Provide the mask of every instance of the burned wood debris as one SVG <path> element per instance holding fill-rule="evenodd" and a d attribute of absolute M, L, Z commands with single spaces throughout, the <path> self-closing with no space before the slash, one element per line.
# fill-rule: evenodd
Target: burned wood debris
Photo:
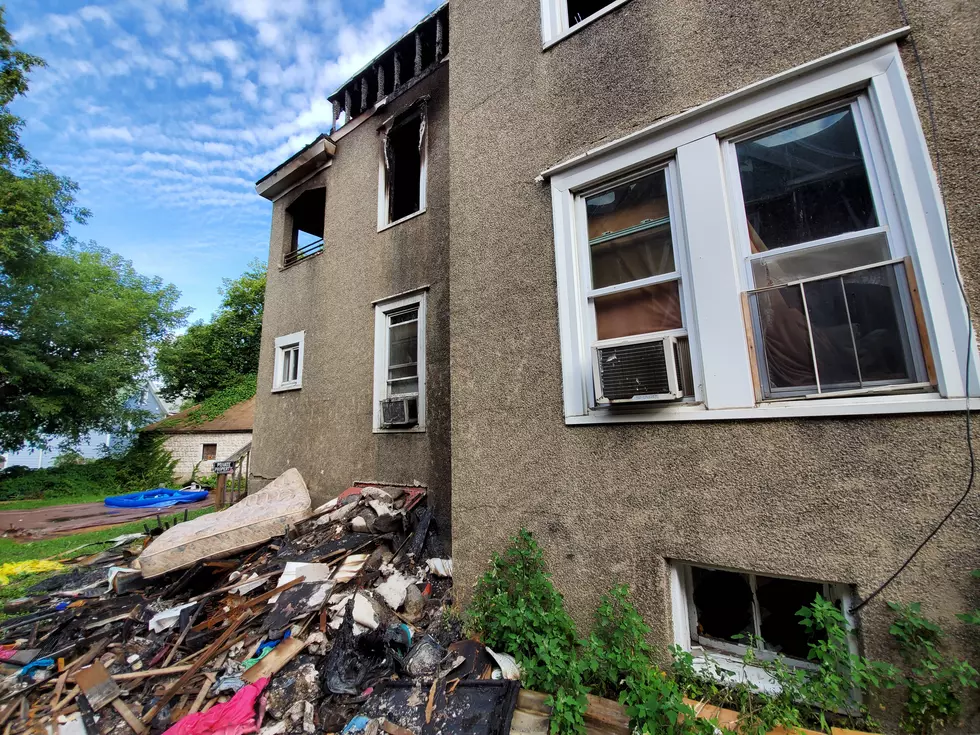
<path fill-rule="evenodd" d="M 233 554 L 224 553 L 148 579 L 140 571 L 138 557 L 152 540 L 149 535 L 121 540 L 116 548 L 71 560 L 72 569 L 31 587 L 29 597 L 8 603 L 0 627 L 0 725 L 3 735 L 38 732 L 65 735 L 98 735 L 165 732 L 169 735 L 292 735 L 322 733 L 413 735 L 445 733 L 507 734 L 519 687 L 513 667 L 474 641 L 462 641 L 461 622 L 453 612 L 451 568 L 421 487 L 353 487 L 271 540 Z"/>

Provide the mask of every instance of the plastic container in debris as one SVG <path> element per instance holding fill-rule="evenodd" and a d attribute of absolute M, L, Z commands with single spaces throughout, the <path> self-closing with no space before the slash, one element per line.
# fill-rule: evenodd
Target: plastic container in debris
<path fill-rule="evenodd" d="M 157 507 L 169 507 L 179 504 L 199 502 L 208 498 L 207 490 L 195 491 L 184 491 L 165 488 L 157 488 L 157 489 L 108 497 L 104 498 L 104 504 L 109 507 L 132 508 Z"/>

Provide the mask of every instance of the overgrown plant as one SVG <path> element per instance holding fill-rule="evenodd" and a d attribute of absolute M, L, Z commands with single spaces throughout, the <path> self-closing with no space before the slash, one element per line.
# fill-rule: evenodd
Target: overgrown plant
<path fill-rule="evenodd" d="M 565 609 L 562 596 L 554 587 L 546 570 L 540 548 L 530 532 L 523 528 L 512 540 L 511 546 L 502 554 L 494 554 L 489 568 L 477 583 L 473 600 L 466 616 L 468 627 L 491 648 L 513 655 L 520 666 L 524 685 L 550 695 L 552 710 L 551 733 L 566 735 L 583 732 L 587 690 L 583 683 L 578 638 L 574 622 Z"/>
<path fill-rule="evenodd" d="M 955 725 L 962 712 L 961 694 L 966 688 L 978 688 L 978 673 L 968 662 L 948 657 L 942 650 L 944 634 L 939 625 L 922 615 L 920 603 L 902 604 L 890 601 L 889 606 L 897 616 L 889 630 L 898 643 L 907 670 L 902 681 L 908 691 L 902 721 L 903 729 L 915 735 L 930 735 Z"/>
<path fill-rule="evenodd" d="M 705 720 L 697 720 L 695 711 L 684 702 L 684 693 L 675 679 L 659 669 L 653 659 L 653 650 L 646 639 L 651 631 L 630 601 L 628 585 L 620 585 L 601 597 L 593 629 L 587 641 L 583 666 L 585 682 L 598 696 L 617 699 L 625 706 L 634 732 L 649 733 L 714 732 L 714 725 Z"/>

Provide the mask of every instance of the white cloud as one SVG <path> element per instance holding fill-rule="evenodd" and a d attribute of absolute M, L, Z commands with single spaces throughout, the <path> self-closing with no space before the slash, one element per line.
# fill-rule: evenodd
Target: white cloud
<path fill-rule="evenodd" d="M 89 138 L 95 141 L 118 142 L 132 143 L 136 138 L 129 129 L 124 127 L 103 126 L 89 130 Z"/>

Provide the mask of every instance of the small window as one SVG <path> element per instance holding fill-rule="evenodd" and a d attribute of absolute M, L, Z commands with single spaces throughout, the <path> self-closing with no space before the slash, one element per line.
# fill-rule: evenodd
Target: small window
<path fill-rule="evenodd" d="M 275 343 L 275 356 L 273 388 L 273 392 L 299 389 L 302 385 L 304 342 L 305 331 L 276 338 Z"/>
<path fill-rule="evenodd" d="M 607 12 L 627 2 L 627 0 L 541 0 L 542 28 L 544 46 L 551 45 L 570 33 L 600 17 Z"/>
<path fill-rule="evenodd" d="M 217 444 L 213 443 L 207 443 L 203 444 L 202 453 L 202 461 L 211 460 L 215 460 L 217 452 Z"/>
<path fill-rule="evenodd" d="M 426 114 L 424 109 L 419 109 L 394 123 L 383 135 L 383 145 L 380 186 L 379 229 L 425 210 L 426 146 Z"/>
<path fill-rule="evenodd" d="M 306 191 L 287 207 L 287 221 L 290 231 L 290 240 L 283 256 L 283 267 L 288 267 L 297 263 L 304 259 L 322 252 L 324 244 L 325 208 L 326 204 L 326 188 L 320 187 Z"/>
<path fill-rule="evenodd" d="M 818 595 L 837 604 L 846 616 L 850 600 L 848 587 L 842 585 L 769 576 L 737 571 L 681 564 L 672 566 L 674 605 L 675 642 L 687 650 L 710 657 L 724 668 L 741 658 L 750 645 L 761 659 L 782 656 L 795 666 L 806 666 L 810 644 L 820 642 L 801 625 L 798 611 L 812 603 Z"/>
<path fill-rule="evenodd" d="M 884 225 L 884 214 L 869 175 L 870 162 L 859 126 L 861 117 L 858 99 L 740 139 L 734 143 L 749 251 L 745 269 L 750 280 L 749 301 L 758 351 L 757 360 L 763 399 L 772 399 L 928 383 L 902 245 Z"/>
<path fill-rule="evenodd" d="M 425 291 L 415 295 L 376 304 L 375 361 L 375 412 L 374 429 L 379 430 L 424 430 L 425 382 Z"/>

